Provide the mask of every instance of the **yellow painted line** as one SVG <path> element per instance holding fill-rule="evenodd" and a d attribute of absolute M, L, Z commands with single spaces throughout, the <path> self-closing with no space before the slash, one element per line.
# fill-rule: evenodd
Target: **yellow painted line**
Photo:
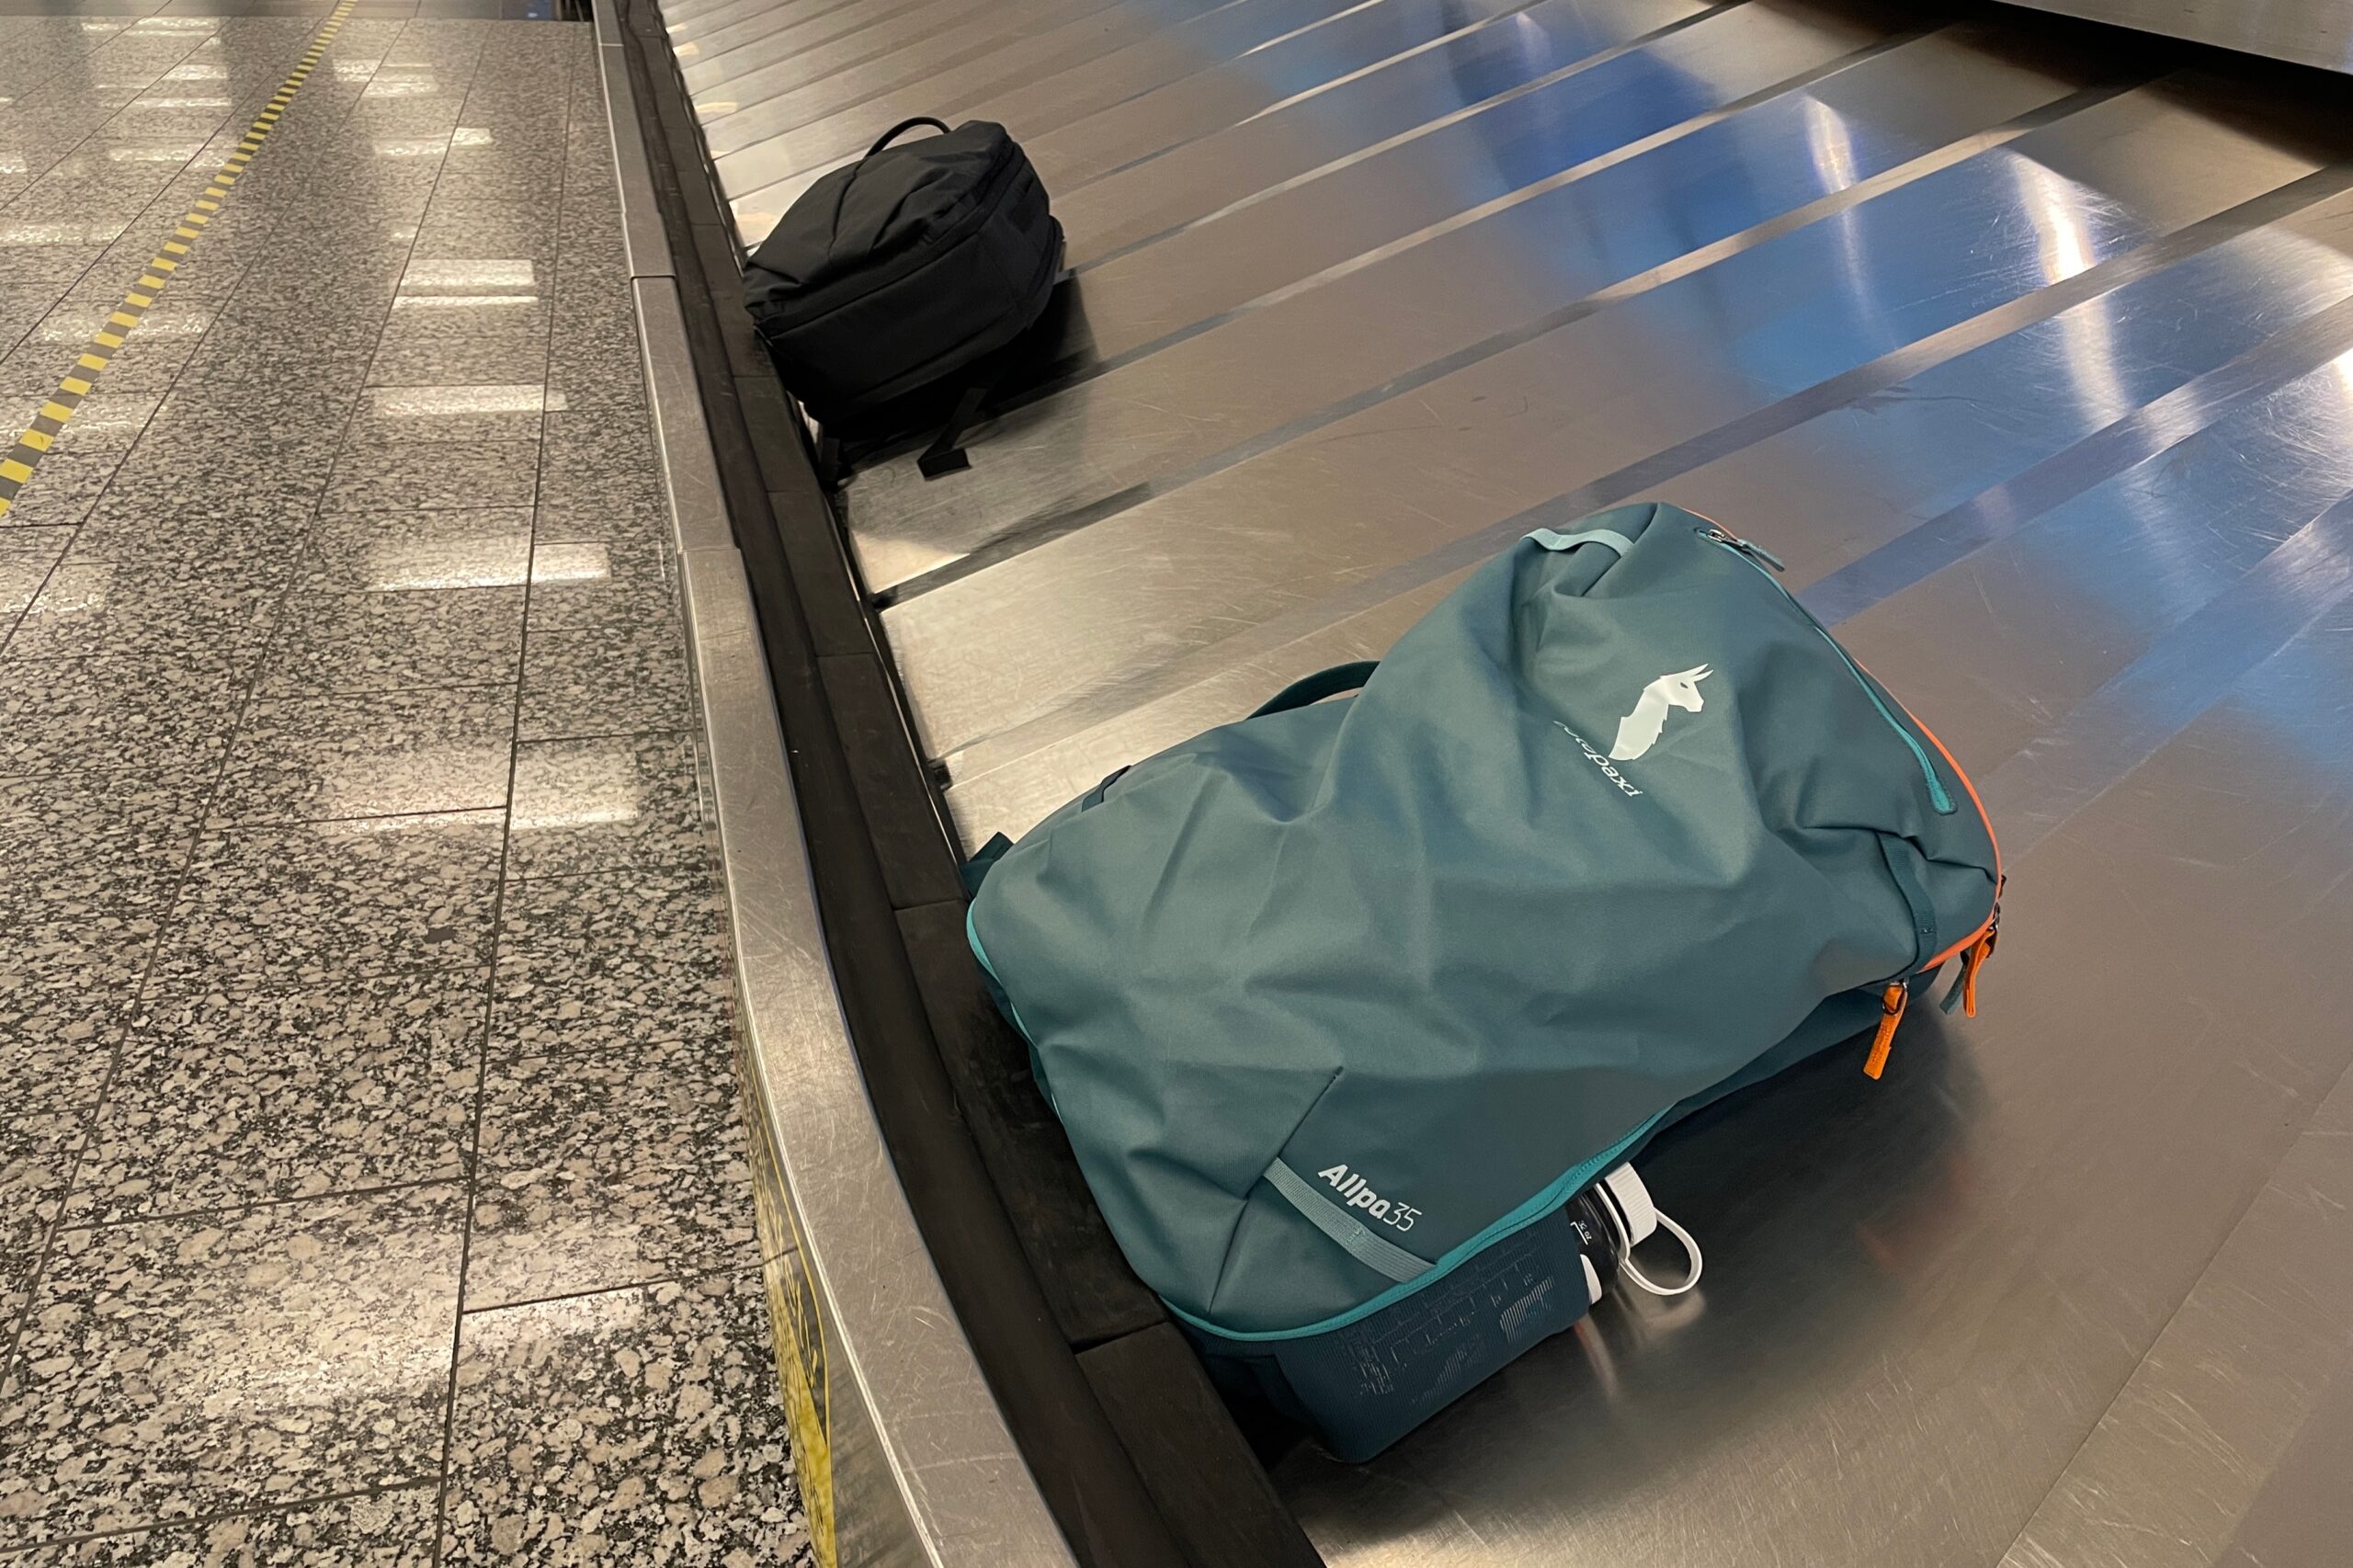
<path fill-rule="evenodd" d="M 12 509 L 41 456 L 52 449 L 64 423 L 68 422 L 176 269 L 176 257 L 186 256 L 238 178 L 240 169 L 251 160 L 351 14 L 358 0 L 340 0 L 310 48 L 250 126 L 191 210 L 182 216 L 171 240 L 144 267 L 134 289 L 124 295 L 123 307 L 111 312 L 36 416 L 36 424 L 20 432 L 6 458 L 0 458 L 0 517 Z"/>

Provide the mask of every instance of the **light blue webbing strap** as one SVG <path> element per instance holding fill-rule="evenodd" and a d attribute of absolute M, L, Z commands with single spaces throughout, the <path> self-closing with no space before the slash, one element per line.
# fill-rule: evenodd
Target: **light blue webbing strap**
<path fill-rule="evenodd" d="M 1606 546 L 1622 558 L 1633 549 L 1632 540 L 1614 530 L 1597 528 L 1566 535 L 1548 528 L 1539 528 L 1524 536 L 1550 551 L 1565 551 L 1583 544 L 1595 543 Z"/>
<path fill-rule="evenodd" d="M 1319 1188 L 1278 1159 L 1266 1171 L 1265 1179 L 1314 1226 L 1364 1265 L 1393 1281 L 1404 1283 L 1429 1271 L 1431 1264 L 1372 1232 Z"/>

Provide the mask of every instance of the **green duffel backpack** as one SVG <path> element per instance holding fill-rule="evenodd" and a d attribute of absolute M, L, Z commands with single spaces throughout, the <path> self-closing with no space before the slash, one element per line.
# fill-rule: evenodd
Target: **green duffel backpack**
<path fill-rule="evenodd" d="M 1950 999 L 1969 995 L 1994 942 L 2001 876 L 1995 839 L 1969 783 L 1938 743 L 1779 585 L 1771 556 L 1690 512 L 1640 503 L 1530 535 L 1465 581 L 1381 659 L 1302 680 L 1256 712 L 1125 768 L 1010 845 L 995 840 L 973 860 L 970 937 L 1128 1261 L 1183 1324 L 1228 1386 L 1245 1382 L 1314 1426 L 1343 1458 L 1373 1453 L 1591 1305 L 1630 1240 L 1600 1184 L 1678 1116 L 1877 1025 L 1862 1065 L 1876 1077 L 1912 994 L 1958 959 Z"/>

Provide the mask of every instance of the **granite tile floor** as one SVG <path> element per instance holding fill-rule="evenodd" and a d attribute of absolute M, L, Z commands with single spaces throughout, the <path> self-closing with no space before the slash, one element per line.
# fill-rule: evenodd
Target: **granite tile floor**
<path fill-rule="evenodd" d="M 0 524 L 0 1564 L 805 1563 L 811 1553 L 776 1384 L 733 1051 L 727 954 L 707 839 L 667 521 L 651 470 L 615 476 L 615 453 L 651 454 L 592 30 L 547 0 L 364 0 L 77 419 Z M 0 0 L 0 388 L 26 419 L 320 28 L 333 0 Z"/>

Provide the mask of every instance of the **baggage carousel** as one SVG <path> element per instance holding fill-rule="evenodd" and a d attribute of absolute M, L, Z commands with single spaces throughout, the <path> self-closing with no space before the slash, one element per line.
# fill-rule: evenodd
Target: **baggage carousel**
<path fill-rule="evenodd" d="M 629 0 L 652 186 L 666 190 L 718 446 L 744 433 L 734 530 L 753 574 L 834 975 L 862 1084 L 896 1176 L 995 1409 L 868 1414 L 856 1443 L 824 1435 L 844 1529 L 864 1497 L 896 1496 L 912 1523 L 840 1560 L 1108 1563 L 1995 1565 L 2341 1564 L 2353 1534 L 2353 83 L 2323 72 L 2009 7 L 1821 0 Z M 1882 1083 L 1836 1051 L 1657 1150 L 1650 1185 L 1707 1245 L 1707 1284 L 1678 1302 L 1615 1301 L 1362 1467 L 1227 1421 L 1153 1300 L 1125 1272 L 961 952 L 955 848 L 1022 830 L 1119 765 L 1233 716 L 1304 671 L 1374 655 L 1477 563 L 1528 529 L 1650 495 L 1715 516 L 1786 560 L 1789 585 L 1971 767 L 2007 851 L 2006 937 L 1973 1024 L 1914 1019 Z M 734 260 L 810 183 L 911 114 L 1000 119 L 1029 148 L 1068 233 L 1071 280 L 953 476 L 925 482 L 910 446 L 866 460 L 829 502 L 733 297 Z M 1051 1514 L 1055 1533 L 926 1518 L 922 1493 L 970 1421 L 1014 1440 L 991 1494 Z M 797 1243 L 816 1273 L 864 1244 L 804 1203 Z M 868 1333 L 835 1403 L 874 1395 L 892 1336 Z M 859 1339 L 856 1301 L 813 1290 L 814 1335 Z"/>

